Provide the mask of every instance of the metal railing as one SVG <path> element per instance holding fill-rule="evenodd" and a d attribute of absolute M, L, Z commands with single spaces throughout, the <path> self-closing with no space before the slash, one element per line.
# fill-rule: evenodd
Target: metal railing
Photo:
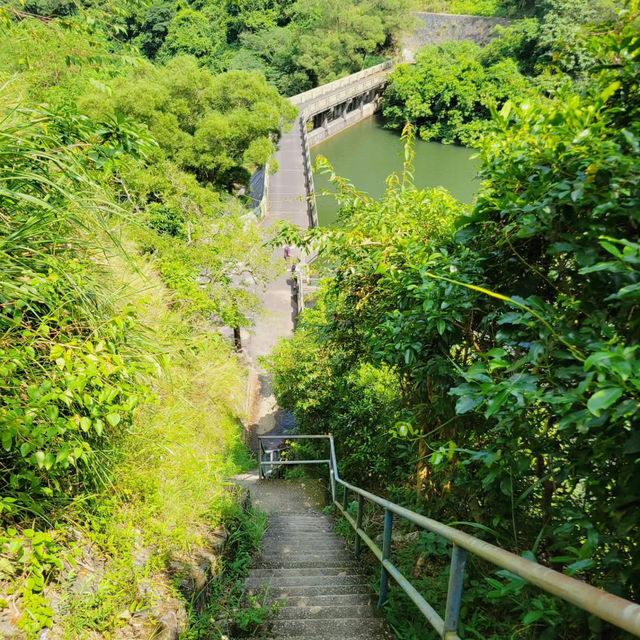
<path fill-rule="evenodd" d="M 329 435 L 284 435 L 280 436 L 259 436 L 262 453 L 262 440 L 328 439 L 330 450 L 328 459 L 306 460 L 264 460 L 260 457 L 260 478 L 266 478 L 264 467 L 295 464 L 328 464 L 332 500 L 356 533 L 354 553 L 359 556 L 363 540 L 382 566 L 379 591 L 379 605 L 387 602 L 389 577 L 393 578 L 418 608 L 443 640 L 459 640 L 458 628 L 467 553 L 472 554 L 502 569 L 506 569 L 550 594 L 556 596 L 621 629 L 640 637 L 640 605 L 624 599 L 507 551 L 454 528 L 405 508 L 342 480 L 339 476 L 333 436 Z M 393 563 L 391 557 L 391 546 L 394 515 L 403 518 L 423 529 L 439 535 L 452 543 L 450 572 L 444 618 L 442 618 Z M 384 509 L 384 527 L 382 549 L 362 529 L 365 501 L 376 504 Z M 355 520 L 347 510 L 350 492 L 358 498 L 357 514 Z M 338 486 L 344 490 L 340 501 L 336 498 Z"/>

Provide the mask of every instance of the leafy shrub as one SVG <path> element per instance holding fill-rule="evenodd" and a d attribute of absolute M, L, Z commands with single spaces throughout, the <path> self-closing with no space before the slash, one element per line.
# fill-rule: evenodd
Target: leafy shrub
<path fill-rule="evenodd" d="M 186 220 L 180 212 L 157 203 L 152 203 L 148 206 L 149 218 L 148 222 L 149 226 L 159 233 L 171 236 L 184 238 L 186 234 L 184 229 Z"/>
<path fill-rule="evenodd" d="M 481 62 L 481 47 L 470 42 L 451 42 L 440 46 L 426 47 L 416 55 L 416 65 L 400 65 L 393 74 L 383 100 L 383 112 L 388 128 L 402 129 L 407 123 L 414 123 L 422 139 L 473 145 L 481 133 L 488 129 L 492 109 L 499 108 L 509 99 L 518 102 L 534 94 L 528 80 L 520 74 L 516 63 L 510 59 L 504 59 L 485 67 Z"/>
<path fill-rule="evenodd" d="M 297 336 L 299 382 L 275 388 L 284 407 L 296 410 L 302 429 L 330 432 L 338 419 L 355 430 L 346 457 L 359 453 L 360 399 L 356 393 L 339 400 L 335 411 L 315 412 L 314 394 L 307 406 L 299 390 L 312 388 L 317 375 L 339 390 L 364 364 L 387 369 L 398 381 L 401 394 L 390 416 L 381 416 L 391 439 L 386 452 L 398 466 L 389 483 L 404 501 L 441 520 L 475 524 L 475 528 L 504 547 L 636 601 L 640 585 L 638 549 L 634 541 L 638 525 L 639 382 L 639 320 L 636 312 L 640 291 L 638 224 L 640 169 L 638 74 L 640 39 L 633 21 L 624 19 L 589 43 L 598 64 L 580 90 L 566 90 L 556 101 L 533 101 L 518 107 L 507 101 L 480 145 L 482 188 L 470 217 L 457 212 L 456 231 L 442 222 L 453 209 L 441 194 L 421 194 L 410 184 L 411 167 L 389 181 L 392 188 L 376 203 L 337 177 L 343 227 L 304 235 L 297 243 L 316 242 L 330 268 L 317 306 L 303 321 Z M 527 587 L 519 578 L 503 572 L 491 577 L 482 565 L 471 570 L 470 580 L 492 585 L 488 602 L 479 590 L 470 594 L 469 623 L 477 635 L 500 637 L 519 623 L 524 638 L 561 638 L 616 633 L 579 611 Z M 516 594 L 519 600 L 513 617 L 492 624 L 490 612 L 473 619 L 478 608 L 504 607 Z M 274 363 L 277 378 L 288 369 L 278 354 Z M 404 218 L 402 203 L 413 201 L 413 218 Z M 355 481 L 364 482 L 369 478 L 354 466 Z M 405 479 L 408 465 L 412 465 L 410 497 Z M 441 576 L 436 591 L 447 581 Z"/>
<path fill-rule="evenodd" d="M 135 314 L 130 310 L 116 311 L 99 282 L 100 272 L 95 263 L 100 247 L 97 238 L 110 243 L 98 198 L 100 191 L 87 174 L 82 159 L 71 151 L 76 140 L 67 137 L 73 131 L 87 133 L 90 128 L 84 120 L 80 129 L 58 116 L 36 112 L 4 121 L 0 141 L 3 152 L 0 168 L 4 190 L 0 196 L 5 214 L 0 222 L 2 261 L 0 281 L 0 296 L 4 311 L 1 317 L 0 367 L 3 389 L 1 408 L 3 461 L 2 493 L 17 498 L 10 511 L 26 508 L 42 514 L 38 500 L 66 498 L 85 483 L 100 484 L 104 462 L 98 452 L 105 441 L 116 439 L 128 425 L 139 397 L 138 364 L 124 359 L 134 354 Z M 110 154 L 121 144 L 112 138 L 107 147 L 93 146 L 97 157 Z M 89 229 L 96 240 L 87 240 L 85 234 Z"/>

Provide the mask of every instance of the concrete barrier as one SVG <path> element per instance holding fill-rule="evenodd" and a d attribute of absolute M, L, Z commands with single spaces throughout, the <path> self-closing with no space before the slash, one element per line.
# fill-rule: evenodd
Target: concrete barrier
<path fill-rule="evenodd" d="M 413 33 L 405 38 L 403 42 L 403 50 L 407 59 L 409 54 L 413 55 L 421 48 L 428 45 L 436 45 L 450 41 L 469 40 L 481 45 L 485 45 L 496 37 L 495 29 L 497 25 L 508 26 L 512 21 L 502 18 L 460 15 L 423 12 L 416 12 L 417 26 Z"/>

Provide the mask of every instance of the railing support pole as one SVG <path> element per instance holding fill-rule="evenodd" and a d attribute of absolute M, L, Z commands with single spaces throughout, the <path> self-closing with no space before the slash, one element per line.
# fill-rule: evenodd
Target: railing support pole
<path fill-rule="evenodd" d="M 348 491 L 346 486 L 344 486 L 343 489 L 344 489 L 343 496 L 343 505 L 342 505 L 345 510 L 346 511 L 348 507 Z"/>
<path fill-rule="evenodd" d="M 463 585 L 467 552 L 462 548 L 454 544 L 452 550 L 449 581 L 443 632 L 443 640 L 449 640 L 457 636 L 458 623 L 461 604 Z"/>
<path fill-rule="evenodd" d="M 389 560 L 391 552 L 392 531 L 393 523 L 393 512 L 385 508 L 382 557 L 382 561 Z M 383 564 L 381 572 L 380 585 L 379 602 L 378 606 L 382 607 L 387 602 L 388 596 L 388 572 Z"/>
<path fill-rule="evenodd" d="M 264 474 L 262 462 L 263 460 L 263 453 L 264 451 L 262 441 L 263 440 L 259 439 L 259 472 L 259 480 L 263 480 L 264 478 Z"/>
<path fill-rule="evenodd" d="M 358 530 L 362 529 L 363 516 L 364 510 L 364 497 L 358 493 L 358 507 L 356 524 Z M 357 530 L 355 540 L 354 553 L 356 558 L 359 558 L 361 549 L 361 538 Z"/>

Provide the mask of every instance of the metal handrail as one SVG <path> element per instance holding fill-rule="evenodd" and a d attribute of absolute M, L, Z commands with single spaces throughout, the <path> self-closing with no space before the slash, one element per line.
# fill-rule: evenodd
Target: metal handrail
<path fill-rule="evenodd" d="M 506 569 L 547 592 L 564 600 L 640 638 L 640 605 L 605 591 L 493 545 L 464 532 L 419 514 L 342 480 L 339 476 L 333 436 L 329 435 L 293 435 L 259 436 L 261 451 L 263 439 L 328 439 L 330 448 L 329 460 L 286 461 L 286 464 L 328 464 L 332 500 L 356 532 L 355 555 L 359 556 L 362 539 L 382 565 L 379 595 L 379 604 L 383 605 L 387 600 L 389 575 L 396 581 L 444 640 L 461 640 L 457 634 L 467 552 L 479 557 L 502 569 Z M 394 515 L 401 517 L 428 531 L 435 533 L 453 544 L 447 597 L 444 619 L 440 616 L 391 561 L 391 541 Z M 382 550 L 366 533 L 362 527 L 365 500 L 383 507 L 385 512 Z M 358 496 L 358 509 L 356 519 L 347 511 L 349 491 Z M 264 477 L 263 466 L 285 464 L 282 462 L 260 460 L 260 478 Z M 342 503 L 337 498 L 336 485 L 343 486 Z"/>

